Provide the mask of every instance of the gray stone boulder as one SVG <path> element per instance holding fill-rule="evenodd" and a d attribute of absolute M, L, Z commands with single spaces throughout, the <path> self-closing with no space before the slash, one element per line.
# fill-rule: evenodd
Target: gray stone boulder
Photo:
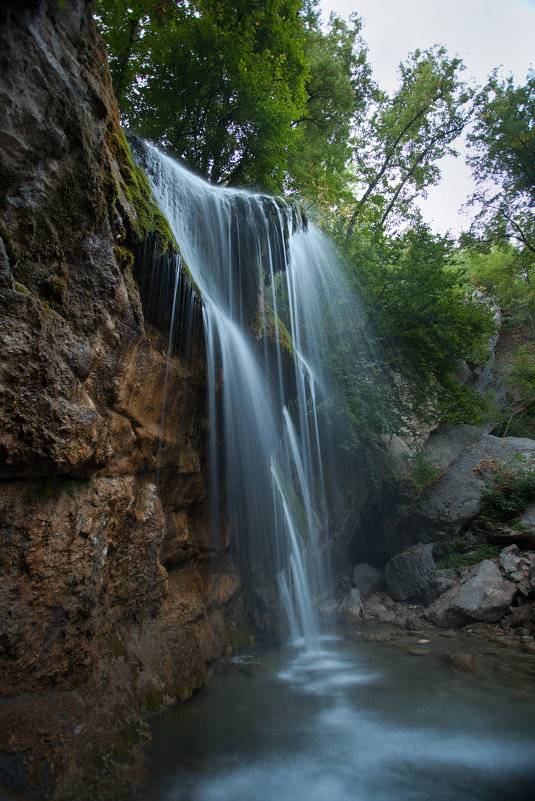
<path fill-rule="evenodd" d="M 390 597 L 383 593 L 380 595 L 371 595 L 363 602 L 362 616 L 365 620 L 369 620 L 382 623 L 395 623 L 397 620 L 397 615 L 394 608 L 394 603 Z"/>
<path fill-rule="evenodd" d="M 354 588 L 349 591 L 342 601 L 340 608 L 340 616 L 343 623 L 350 624 L 361 622 L 362 601 L 358 588 Z"/>
<path fill-rule="evenodd" d="M 517 591 L 515 584 L 502 576 L 496 563 L 491 560 L 486 560 L 465 570 L 460 581 L 436 599 L 426 610 L 425 617 L 431 622 L 440 626 L 463 625 L 471 621 L 496 622 L 509 611 L 510 605 Z"/>
<path fill-rule="evenodd" d="M 458 437 L 465 433 L 468 443 L 466 449 L 452 461 L 444 472 L 423 494 L 411 513 L 401 518 L 385 535 L 386 550 L 392 554 L 401 547 L 406 547 L 415 542 L 445 542 L 459 536 L 479 514 L 482 494 L 494 465 L 507 463 L 515 453 L 535 457 L 535 440 L 519 438 L 498 438 L 487 433 L 472 441 L 477 433 L 477 427 L 466 427 L 468 431 L 452 432 L 450 438 L 454 436 L 458 438 L 440 453 L 438 441 L 430 452 L 432 458 L 436 456 L 438 462 L 446 460 L 459 446 Z"/>
<path fill-rule="evenodd" d="M 455 570 L 449 569 L 436 570 L 434 581 L 434 586 L 436 590 L 436 594 L 439 595 L 445 592 L 455 584 L 457 580 L 457 574 Z"/>
<path fill-rule="evenodd" d="M 318 611 L 320 619 L 325 622 L 333 622 L 337 620 L 340 614 L 340 604 L 332 596 L 321 601 L 318 605 Z"/>
<path fill-rule="evenodd" d="M 508 546 L 501 551 L 499 558 L 499 566 L 503 573 L 508 574 L 512 574 L 519 570 L 524 560 L 522 560 L 517 544 L 513 544 Z"/>
<path fill-rule="evenodd" d="M 422 600 L 428 602 L 436 596 L 435 580 L 436 570 L 432 554 L 433 545 L 420 543 L 394 556 L 385 566 L 385 580 L 387 592 L 395 601 Z"/>
<path fill-rule="evenodd" d="M 384 579 L 382 571 L 364 562 L 354 566 L 352 575 L 353 583 L 362 594 L 367 594 L 384 587 Z"/>

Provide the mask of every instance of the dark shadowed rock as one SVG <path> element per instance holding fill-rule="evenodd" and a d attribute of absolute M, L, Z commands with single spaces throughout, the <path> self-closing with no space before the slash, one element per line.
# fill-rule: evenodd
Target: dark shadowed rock
<path fill-rule="evenodd" d="M 432 544 L 424 545 L 420 543 L 393 557 L 387 564 L 385 568 L 385 579 L 387 591 L 393 599 L 401 601 L 423 599 L 428 600 L 436 595 L 434 584 L 436 570 L 432 554 Z"/>
<path fill-rule="evenodd" d="M 353 582 L 360 592 L 366 594 L 382 588 L 384 581 L 382 571 L 366 563 L 360 563 L 354 567 L 352 575 Z"/>

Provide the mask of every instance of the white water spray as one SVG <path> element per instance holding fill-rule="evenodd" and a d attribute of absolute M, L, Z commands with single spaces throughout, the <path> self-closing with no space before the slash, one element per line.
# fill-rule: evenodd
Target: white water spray
<path fill-rule="evenodd" d="M 226 498 L 226 515 L 232 528 L 256 545 L 257 559 L 271 561 L 293 640 L 311 643 L 317 632 L 315 604 L 326 583 L 326 549 L 321 547 L 321 539 L 327 540 L 329 519 L 325 475 L 328 464 L 333 484 L 337 445 L 324 436 L 318 420 L 318 406 L 327 399 L 330 389 L 324 369 L 332 326 L 339 326 L 345 337 L 351 325 L 343 318 L 341 298 L 348 298 L 347 286 L 338 286 L 341 276 L 332 247 L 318 231 L 305 223 L 297 206 L 263 195 L 213 187 L 150 146 L 144 146 L 141 157 L 159 207 L 169 221 L 185 263 L 202 296 L 208 365 L 210 432 L 210 487 L 213 517 L 217 517 L 221 494 Z M 326 316 L 326 309 L 334 296 L 337 309 Z"/>

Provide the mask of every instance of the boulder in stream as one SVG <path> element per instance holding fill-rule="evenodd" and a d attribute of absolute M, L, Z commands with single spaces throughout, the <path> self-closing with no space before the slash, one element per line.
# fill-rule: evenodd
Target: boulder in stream
<path fill-rule="evenodd" d="M 436 569 L 432 554 L 433 545 L 420 543 L 396 555 L 385 566 L 385 579 L 387 591 L 394 600 L 402 601 L 411 600 L 422 600 L 429 601 L 436 597 L 435 580 Z"/>
<path fill-rule="evenodd" d="M 362 602 L 359 590 L 354 588 L 347 593 L 342 602 L 340 611 L 342 622 L 349 624 L 360 622 L 361 618 Z"/>
<path fill-rule="evenodd" d="M 425 613 L 426 618 L 431 622 L 440 626 L 463 625 L 471 621 L 496 622 L 508 611 L 511 603 L 517 591 L 514 583 L 502 577 L 497 564 L 491 560 L 485 560 L 480 563 L 466 570 L 460 582 L 445 592 L 428 607 Z"/>

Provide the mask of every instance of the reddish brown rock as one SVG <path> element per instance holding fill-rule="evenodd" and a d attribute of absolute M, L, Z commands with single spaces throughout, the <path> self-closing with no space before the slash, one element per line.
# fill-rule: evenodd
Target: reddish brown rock
<path fill-rule="evenodd" d="M 144 714 L 187 696 L 205 681 L 207 665 L 221 653 L 240 626 L 237 610 L 240 596 L 236 569 L 227 556 L 228 532 L 212 532 L 207 522 L 205 475 L 205 373 L 202 331 L 194 335 L 188 360 L 179 354 L 168 360 L 166 334 L 143 321 L 142 300 L 131 273 L 136 212 L 126 197 L 115 141 L 120 134 L 105 52 L 92 19 L 91 1 L 7 0 L 0 6 L 0 101 L 3 111 L 0 139 L 0 381 L 0 670 L 3 701 L 0 711 L 0 748 L 4 784 L 29 798 L 41 791 L 49 798 L 98 784 L 106 773 L 103 754 L 120 761 L 139 733 Z"/>

